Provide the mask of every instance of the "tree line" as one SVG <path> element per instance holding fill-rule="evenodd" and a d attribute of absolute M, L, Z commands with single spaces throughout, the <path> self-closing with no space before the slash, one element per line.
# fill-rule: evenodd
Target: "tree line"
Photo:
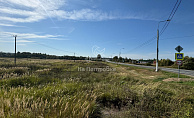
<path fill-rule="evenodd" d="M 182 69 L 194 70 L 194 59 L 193 57 L 185 56 L 183 62 L 183 64 L 179 67 Z M 161 66 L 170 66 L 176 68 L 178 67 L 176 66 L 178 66 L 176 61 L 173 61 L 169 59 L 162 59 L 158 61 L 158 65 Z M 114 57 L 113 57 L 112 61 L 117 62 L 132 63 L 136 62 L 135 63 L 135 64 L 139 62 L 138 60 L 133 60 L 130 58 L 125 57 L 127 58 L 125 58 L 116 56 Z M 146 62 L 145 65 L 155 65 L 153 64 L 155 60 L 156 59 L 149 59 L 151 60 L 147 60 L 147 64 Z"/>
<path fill-rule="evenodd" d="M 181 69 L 194 70 L 194 58 L 193 57 L 185 56 L 183 62 L 183 63 L 180 67 Z M 177 61 L 173 61 L 169 59 L 163 59 L 159 61 L 159 66 L 171 66 L 177 68 L 178 64 L 177 66 Z"/>
<path fill-rule="evenodd" d="M 78 57 L 74 56 L 68 56 L 66 55 L 62 56 L 50 55 L 41 53 L 37 53 L 23 52 L 17 52 L 16 55 L 17 58 L 26 58 L 41 59 L 60 59 L 75 60 L 84 60 L 87 58 L 85 57 L 81 57 L 83 56 Z M 14 55 L 16 54 L 12 53 L 0 52 L 0 57 L 3 57 L 14 58 Z"/>

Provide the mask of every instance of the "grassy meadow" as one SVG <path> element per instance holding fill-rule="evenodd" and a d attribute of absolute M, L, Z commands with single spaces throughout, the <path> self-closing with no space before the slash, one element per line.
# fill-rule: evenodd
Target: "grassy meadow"
<path fill-rule="evenodd" d="M 163 71 L 157 72 L 153 70 L 134 67 L 124 66 L 102 62 L 72 61 L 67 60 L 37 59 L 17 59 L 17 65 L 15 66 L 13 62 L 14 59 L 8 58 L 0 58 L 0 118 L 43 118 L 138 118 L 153 118 L 151 117 L 160 118 L 194 118 L 194 81 L 190 81 L 194 78 L 183 75 L 180 76 L 183 80 L 187 78 L 192 78 L 187 81 L 162 81 L 169 78 L 176 78 L 178 75 L 174 73 L 164 72 Z M 107 68 L 107 67 L 116 69 L 116 71 L 79 71 L 80 66 L 82 69 L 93 68 Z"/>

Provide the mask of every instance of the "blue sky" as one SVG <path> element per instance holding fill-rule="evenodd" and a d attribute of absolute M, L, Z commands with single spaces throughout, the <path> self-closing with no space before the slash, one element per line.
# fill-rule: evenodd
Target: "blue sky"
<path fill-rule="evenodd" d="M 79 56 L 94 56 L 99 53 L 104 57 L 118 56 L 121 49 L 121 56 L 136 59 L 151 59 L 156 58 L 156 39 L 152 40 L 145 44 L 149 40 L 157 35 L 157 26 L 159 21 L 167 20 L 177 0 L 32 0 L 0 0 L 0 51 L 7 52 L 14 52 L 14 39 L 13 35 L 17 35 L 17 51 L 24 52 L 24 51 L 33 52 L 38 52 L 57 55 L 73 55 L 74 51 Z M 182 52 L 187 56 L 194 56 L 194 13 L 193 0 L 183 0 L 165 32 L 160 36 L 159 47 L 159 59 L 164 58 L 164 59 L 169 58 L 173 60 L 176 46 L 181 45 L 184 49 Z M 160 30 L 161 30 L 165 23 L 160 23 Z"/>

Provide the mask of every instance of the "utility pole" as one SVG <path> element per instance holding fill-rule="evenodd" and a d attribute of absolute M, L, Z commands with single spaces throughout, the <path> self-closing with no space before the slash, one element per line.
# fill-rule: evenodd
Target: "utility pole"
<path fill-rule="evenodd" d="M 13 35 L 14 38 L 15 36 L 15 53 L 14 58 L 15 56 L 14 62 L 16 67 L 16 39 L 17 35 Z"/>
<path fill-rule="evenodd" d="M 121 56 L 121 50 L 126 48 L 121 48 L 119 54 L 118 61 Z"/>
<path fill-rule="evenodd" d="M 158 49 L 159 43 L 159 24 L 162 22 L 166 22 L 171 20 L 169 18 L 168 20 L 160 21 L 158 22 L 157 35 L 157 53 L 156 66 L 156 72 L 158 72 L 158 57 L 159 53 L 158 55 L 159 51 L 159 47 Z"/>
<path fill-rule="evenodd" d="M 75 52 L 74 54 L 74 63 L 75 61 Z"/>
<path fill-rule="evenodd" d="M 157 30 L 157 53 L 156 66 L 156 72 L 158 72 L 158 56 L 159 48 L 158 50 L 159 37 L 159 27 Z M 158 26 L 159 26 L 159 25 L 158 24 Z"/>

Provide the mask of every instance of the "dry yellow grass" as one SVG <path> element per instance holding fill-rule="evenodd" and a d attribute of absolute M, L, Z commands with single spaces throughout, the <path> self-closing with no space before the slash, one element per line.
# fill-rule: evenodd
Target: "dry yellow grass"
<path fill-rule="evenodd" d="M 114 117 L 172 117 L 183 117 L 194 116 L 191 110 L 193 107 L 191 103 L 194 87 L 190 86 L 184 86 L 174 83 L 166 82 L 162 82 L 163 79 L 171 77 L 167 74 L 160 72 L 156 73 L 154 70 L 150 70 L 132 67 L 122 66 L 100 62 L 71 61 L 63 60 L 18 59 L 18 67 L 25 67 L 23 68 L 11 68 L 12 64 L 2 63 L 0 64 L 4 69 L 0 70 L 2 73 L 10 71 L 11 72 L 5 74 L 11 74 L 12 69 L 22 69 L 28 68 L 32 69 L 24 73 L 30 72 L 29 74 L 18 76 L 5 77 L 0 83 L 1 87 L 0 92 L 0 117 L 49 117 L 54 118 L 58 117 L 71 118 L 84 118 L 101 116 Z M 77 67 L 89 67 L 104 67 L 109 66 L 118 70 L 114 72 L 78 72 Z M 77 80 L 73 78 L 79 76 Z M 27 84 L 23 84 L 24 80 Z"/>

